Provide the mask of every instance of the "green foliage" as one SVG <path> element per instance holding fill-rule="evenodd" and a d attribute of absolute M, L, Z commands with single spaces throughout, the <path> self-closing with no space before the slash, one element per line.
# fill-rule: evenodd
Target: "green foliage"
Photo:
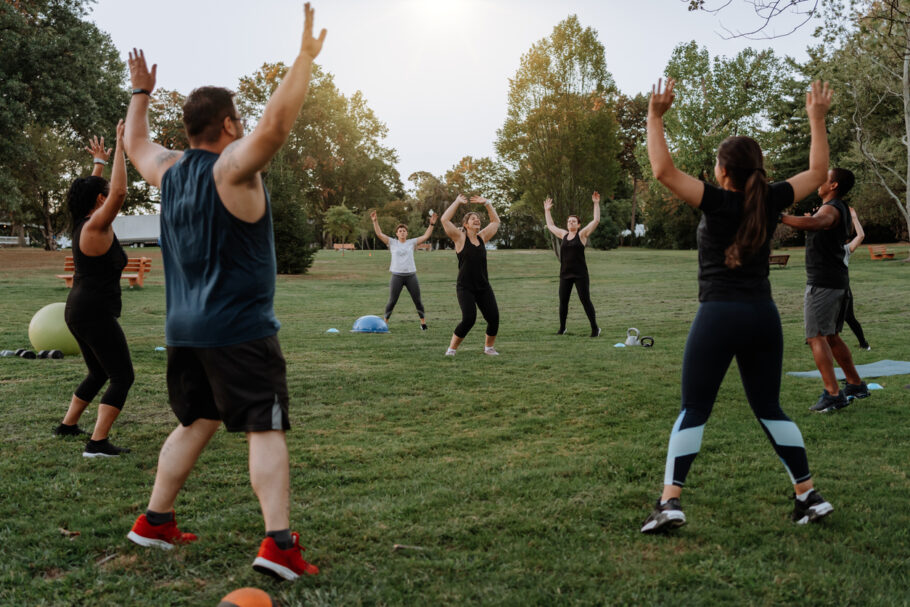
<path fill-rule="evenodd" d="M 576 16 L 572 15 L 557 25 L 550 36 L 536 43 L 522 57 L 520 67 L 510 82 L 508 111 L 505 123 L 497 133 L 496 151 L 514 173 L 515 189 L 521 193 L 521 216 L 537 216 L 539 225 L 543 223 L 542 201 L 549 196 L 554 200 L 553 215 L 555 222 L 562 223 L 571 214 L 579 215 L 583 222 L 590 219 L 590 195 L 595 190 L 607 197 L 612 194 L 618 173 L 620 148 L 614 111 L 615 85 L 606 65 L 603 46 L 592 28 L 583 28 Z"/>
<path fill-rule="evenodd" d="M 347 243 L 351 236 L 355 234 L 360 220 L 354 212 L 343 204 L 330 207 L 325 213 L 323 219 L 323 225 L 324 229 L 329 236 L 343 243 Z"/>
<path fill-rule="evenodd" d="M 79 163 L 77 159 L 89 135 L 112 132 L 118 118 L 124 116 L 128 95 L 124 87 L 124 66 L 108 35 L 102 32 L 92 23 L 85 20 L 87 0 L 22 0 L 0 3 L 0 82 L 2 86 L 0 97 L 0 186 L 4 194 L 0 202 L 0 213 L 17 225 L 29 224 L 42 226 L 41 237 L 51 249 L 54 245 L 54 238 L 66 221 L 61 193 L 65 193 L 64 182 L 88 171 L 90 159 Z"/>
<path fill-rule="evenodd" d="M 910 512 L 902 506 L 907 494 L 907 375 L 876 379 L 885 388 L 833 415 L 808 413 L 821 390 L 820 380 L 782 377 L 781 404 L 802 431 L 815 483 L 836 511 L 819 525 L 792 525 L 789 478 L 746 401 L 735 364 L 728 370 L 682 497 L 689 523 L 672 536 L 650 537 L 637 531 L 661 490 L 668 436 L 679 411 L 680 367 L 690 322 L 696 312 L 697 253 L 627 249 L 587 252 L 593 302 L 605 336 L 590 340 L 584 313 L 574 294 L 569 309 L 569 335 L 556 336 L 558 264 L 549 251 L 490 251 L 488 272 L 502 312 L 497 358 L 482 355 L 483 323 L 479 321 L 453 359 L 442 355 L 460 315 L 453 284 L 457 266 L 452 250 L 417 254 L 417 266 L 430 330 L 421 332 L 408 297 L 403 294 L 385 336 L 347 332 L 357 316 L 382 309 L 388 295 L 388 252 L 319 252 L 308 275 L 278 277 L 275 303 L 290 392 L 291 523 L 321 574 L 282 584 L 251 569 L 263 532 L 259 503 L 249 485 L 246 440 L 220 430 L 202 454 L 176 503 L 178 523 L 200 541 L 168 551 L 140 548 L 124 537 L 151 493 L 159 448 L 177 423 L 168 407 L 163 346 L 165 298 L 159 251 L 143 249 L 154 261 L 144 289 L 124 289 L 122 322 L 137 378 L 111 439 L 133 449 L 126 457 L 101 461 L 81 458 L 83 442 L 50 436 L 86 369 L 80 356 L 54 361 L 0 358 L 3 523 L 0 527 L 0 604 L 7 606 L 215 606 L 228 591 L 247 586 L 263 588 L 282 606 L 574 605 L 906 605 Z M 910 316 L 905 299 L 910 264 L 879 262 L 857 254 L 849 264 L 857 311 L 874 351 L 853 351 L 859 365 L 885 358 L 910 361 Z M 28 321 L 39 306 L 67 296 L 60 280 L 63 253 L 0 250 L 0 345 L 26 348 Z M 814 362 L 803 342 L 802 298 L 805 285 L 802 251 L 791 251 L 789 267 L 770 272 L 784 335 L 784 371 L 813 369 Z M 612 348 L 630 325 L 656 337 L 655 348 Z M 91 427 L 97 413 L 94 405 L 83 414 L 82 427 Z"/>
<path fill-rule="evenodd" d="M 328 233 L 321 224 L 327 210 L 334 206 L 344 204 L 359 213 L 390 200 L 403 197 L 403 188 L 396 167 L 397 155 L 394 150 L 383 145 L 388 129 L 367 105 L 359 90 L 348 98 L 337 89 L 331 74 L 314 65 L 309 90 L 304 104 L 281 154 L 272 161 L 274 171 L 276 163 L 284 165 L 278 170 L 299 172 L 305 213 L 315 221 L 316 234 Z M 238 86 L 237 104 L 240 111 L 255 122 L 261 115 L 267 101 L 287 71 L 285 64 L 265 64 L 252 75 L 242 78 Z"/>

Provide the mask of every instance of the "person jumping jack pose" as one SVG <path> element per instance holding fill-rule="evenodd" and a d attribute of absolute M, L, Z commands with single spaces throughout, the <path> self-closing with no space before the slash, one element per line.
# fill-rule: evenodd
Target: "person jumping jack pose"
<path fill-rule="evenodd" d="M 736 358 L 746 396 L 755 415 L 788 472 L 796 493 L 792 520 L 799 525 L 818 520 L 833 511 L 832 506 L 814 489 L 803 440 L 797 425 L 786 416 L 779 404 L 783 343 L 781 323 L 768 281 L 770 244 L 780 211 L 810 194 L 826 178 L 828 155 L 825 116 L 832 98 L 827 83 L 814 82 L 805 102 L 811 130 L 809 169 L 783 182 L 769 183 L 764 172 L 762 150 L 752 138 L 729 137 L 720 144 L 714 173 L 720 188 L 687 175 L 675 167 L 665 139 L 663 117 L 673 102 L 674 79 L 669 79 L 663 92 L 660 80 L 652 90 L 647 121 L 647 145 L 654 176 L 675 195 L 703 213 L 698 229 L 699 271 L 699 307 L 686 342 L 682 371 L 682 408 L 670 435 L 662 495 L 640 529 L 645 534 L 675 529 L 687 522 L 679 500 L 689 469 L 699 451 L 704 430 L 731 359 Z"/>
<path fill-rule="evenodd" d="M 75 179 L 68 193 L 67 200 L 73 223 L 72 239 L 74 266 L 73 287 L 68 296 L 64 313 L 67 326 L 76 339 L 89 373 L 75 391 L 63 420 L 53 432 L 59 436 L 77 436 L 87 434 L 78 427 L 79 418 L 109 378 L 110 384 L 101 398 L 94 430 L 83 452 L 85 458 L 116 457 L 131 450 L 110 444 L 108 433 L 123 407 L 134 378 L 134 370 L 125 336 L 118 322 L 122 306 L 120 276 L 127 263 L 127 256 L 113 231 L 112 224 L 123 205 L 128 190 L 123 146 L 124 125 L 122 120 L 117 124 L 114 158 L 110 184 L 100 176 L 111 151 L 105 151 L 103 139 L 94 138 L 87 149 L 93 154 L 94 166 L 91 177 Z"/>
<path fill-rule="evenodd" d="M 319 570 L 302 559 L 298 535 L 289 529 L 289 458 L 285 435 L 289 427 L 286 367 L 277 336 L 280 325 L 274 314 L 276 263 L 270 201 L 260 173 L 283 145 L 307 95 L 313 61 L 321 50 L 327 31 L 313 37 L 313 12 L 308 2 L 304 7 L 305 21 L 300 53 L 269 100 L 255 129 L 247 137 L 230 90 L 206 86 L 190 92 L 182 109 L 190 150 L 172 151 L 150 141 L 147 117 L 150 96 L 156 81 L 156 64 L 149 71 L 143 51 L 132 50 L 128 59 L 133 93 L 128 112 L 125 142 L 128 155 L 144 179 L 161 190 L 161 243 L 166 285 L 167 382 L 170 404 L 180 423 L 165 441 L 159 456 L 156 477 L 146 513 L 139 516 L 127 537 L 139 545 L 171 549 L 174 544 L 196 541 L 197 536 L 178 530 L 173 509 L 175 500 L 205 446 L 223 422 L 229 432 L 245 432 L 249 447 L 249 477 L 260 504 L 267 532 L 252 566 L 259 572 L 290 580 Z"/>
<path fill-rule="evenodd" d="M 849 235 L 850 213 L 846 204 L 842 199 L 853 187 L 855 180 L 853 173 L 847 169 L 835 168 L 827 172 L 827 180 L 817 188 L 823 204 L 813 215 L 800 217 L 783 215 L 780 222 L 796 229 L 806 231 L 806 265 L 807 283 L 804 299 L 805 336 L 812 350 L 813 357 L 824 384 L 823 392 L 810 410 L 821 413 L 834 411 L 848 406 L 854 398 L 864 398 L 870 395 L 866 384 L 857 373 L 849 348 L 840 336 L 850 298 L 848 265 L 844 247 Z M 844 390 L 839 387 L 834 368 L 835 359 L 844 372 L 846 383 Z"/>
<path fill-rule="evenodd" d="M 378 222 L 377 214 L 374 209 L 370 214 L 374 231 L 379 239 L 389 248 L 391 259 L 389 270 L 392 274 L 389 287 L 390 292 L 389 299 L 385 308 L 384 319 L 387 324 L 398 300 L 403 287 L 407 288 L 419 316 L 422 330 L 427 330 L 424 307 L 421 299 L 419 282 L 417 278 L 414 256 L 415 248 L 429 239 L 434 228 L 437 218 L 435 214 L 430 216 L 430 224 L 424 234 L 417 238 L 409 239 L 407 226 L 399 223 L 396 229 L 396 239 L 392 239 L 382 232 Z"/>
<path fill-rule="evenodd" d="M 488 279 L 486 250 L 485 245 L 496 233 L 500 225 L 500 219 L 492 204 L 482 196 L 472 196 L 469 202 L 485 205 L 491 222 L 481 230 L 480 216 L 475 212 L 467 212 L 462 219 L 462 228 L 456 227 L 451 220 L 459 206 L 469 201 L 460 193 L 443 214 L 441 220 L 445 232 L 454 243 L 458 261 L 459 270 L 456 287 L 457 297 L 462 313 L 462 319 L 455 329 L 445 356 L 455 356 L 458 347 L 476 322 L 476 311 L 478 307 L 487 323 L 484 354 L 494 356 L 499 354 L 494 348 L 499 322 L 499 312 L 494 293 Z"/>
<path fill-rule="evenodd" d="M 600 194 L 595 191 L 592 196 L 593 206 L 593 220 L 583 228 L 579 229 L 580 221 L 578 215 L 570 215 L 567 220 L 567 229 L 562 229 L 556 226 L 551 216 L 552 198 L 547 198 L 544 202 L 545 217 L 548 230 L 561 241 L 560 250 L 559 315 L 560 325 L 557 335 L 565 335 L 569 301 L 573 285 L 574 285 L 589 321 L 591 329 L 590 337 L 600 337 L 601 331 L 597 324 L 595 310 L 590 297 L 590 281 L 585 258 L 585 249 L 588 239 L 600 222 Z"/>

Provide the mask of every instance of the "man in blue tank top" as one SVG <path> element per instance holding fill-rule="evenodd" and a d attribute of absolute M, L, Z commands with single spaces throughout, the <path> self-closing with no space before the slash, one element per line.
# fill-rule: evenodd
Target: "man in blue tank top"
<path fill-rule="evenodd" d="M 289 456 L 284 434 L 289 428 L 285 361 L 276 335 L 280 326 L 273 312 L 276 266 L 270 204 L 260 173 L 283 145 L 307 95 L 313 61 L 320 51 L 327 31 L 313 37 L 313 10 L 306 3 L 304 30 L 300 52 L 268 103 L 256 128 L 247 137 L 231 91 L 216 87 L 197 88 L 185 99 L 183 119 L 190 145 L 189 151 L 168 150 L 150 140 L 147 113 L 156 78 L 156 64 L 149 71 L 143 52 L 133 49 L 128 59 L 133 93 L 127 116 L 125 143 L 130 160 L 148 183 L 161 189 L 161 244 L 166 286 L 167 383 L 171 406 L 180 422 L 161 449 L 155 483 L 146 513 L 139 516 L 128 536 L 136 544 L 167 549 L 198 538 L 177 528 L 173 509 L 176 498 L 202 450 L 223 422 L 229 432 L 245 432 L 249 445 L 250 480 L 261 506 L 267 534 L 252 565 L 257 571 L 290 580 L 319 570 L 302 559 L 298 535 L 289 530 Z"/>
<path fill-rule="evenodd" d="M 807 283 L 804 305 L 805 335 L 824 384 L 824 389 L 818 401 L 809 409 L 816 412 L 830 412 L 847 406 L 852 398 L 863 398 L 869 395 L 868 388 L 858 375 L 849 348 L 840 336 L 849 302 L 849 276 L 844 254 L 844 245 L 848 239 L 851 220 L 848 206 L 842 199 L 853 187 L 855 180 L 853 173 L 846 169 L 835 168 L 828 171 L 828 180 L 817 189 L 823 204 L 812 216 L 800 217 L 784 215 L 781 222 L 799 230 L 806 230 L 806 261 Z M 834 368 L 835 359 L 847 377 L 844 390 L 838 386 Z"/>

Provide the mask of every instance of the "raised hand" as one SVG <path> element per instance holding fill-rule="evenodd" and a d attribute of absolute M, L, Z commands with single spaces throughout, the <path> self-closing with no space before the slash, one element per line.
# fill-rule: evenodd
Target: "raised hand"
<path fill-rule="evenodd" d="M 376 222 L 377 220 L 377 213 L 375 210 L 371 210 L 369 215 L 372 222 Z"/>
<path fill-rule="evenodd" d="M 649 102 L 649 114 L 660 117 L 671 107 L 674 97 L 673 91 L 676 81 L 672 78 L 667 78 L 665 89 L 661 92 L 662 79 L 659 79 L 657 85 L 652 87 L 652 93 Z"/>
<path fill-rule="evenodd" d="M 592 195 L 592 200 L 595 204 L 599 204 L 601 200 L 601 197 L 599 193 L 600 192 L 594 191 Z"/>
<path fill-rule="evenodd" d="M 812 83 L 811 88 L 806 95 L 806 106 L 807 112 L 810 118 L 823 118 L 830 108 L 833 92 L 829 87 L 828 82 L 824 82 L 817 80 Z"/>
<path fill-rule="evenodd" d="M 310 8 L 310 4 L 308 1 L 304 6 L 305 23 L 303 36 L 301 46 L 301 54 L 309 56 L 311 59 L 315 59 L 320 52 L 327 33 L 326 29 L 323 28 L 318 39 L 313 37 L 313 31 L 314 9 Z"/>
<path fill-rule="evenodd" d="M 437 216 L 434 212 L 432 215 L 430 215 L 429 221 L 430 225 L 435 225 L 435 224 L 437 220 Z"/>
<path fill-rule="evenodd" d="M 140 48 L 138 51 L 134 48 L 129 54 L 128 65 L 129 65 L 131 85 L 135 89 L 142 89 L 150 92 L 154 90 L 156 79 L 157 64 L 153 64 L 151 70 L 148 69 L 144 53 Z"/>
<path fill-rule="evenodd" d="M 543 202 L 545 211 L 549 211 L 552 209 L 553 203 L 552 199 L 548 197 L 548 198 L 545 199 L 544 204 Z"/>
<path fill-rule="evenodd" d="M 456 198 L 454 202 L 458 203 L 460 205 L 466 204 L 467 200 L 464 195 L 460 194 L 456 197 Z"/>
<path fill-rule="evenodd" d="M 113 149 L 109 148 L 105 149 L 104 138 L 100 137 L 94 136 L 88 141 L 88 145 L 84 149 L 92 155 L 94 159 L 98 159 L 107 162 Z"/>
<path fill-rule="evenodd" d="M 485 205 L 489 203 L 489 201 L 483 197 L 481 196 L 475 195 L 470 198 L 470 202 L 472 203 L 479 204 L 483 204 Z"/>
<path fill-rule="evenodd" d="M 116 127 L 116 142 L 118 146 L 122 144 L 125 131 L 125 121 L 122 119 L 120 119 Z M 102 148 L 103 146 L 103 137 L 102 139 Z M 110 153 L 110 150 L 107 151 Z"/>

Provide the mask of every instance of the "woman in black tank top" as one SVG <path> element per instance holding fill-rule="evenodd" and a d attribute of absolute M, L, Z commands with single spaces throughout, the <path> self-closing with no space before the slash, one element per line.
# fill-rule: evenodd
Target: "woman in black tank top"
<path fill-rule="evenodd" d="M 111 382 L 101 399 L 94 431 L 83 453 L 85 457 L 114 457 L 130 450 L 110 444 L 107 434 L 123 406 L 134 376 L 130 355 L 123 332 L 117 321 L 121 311 L 120 275 L 127 262 L 127 257 L 112 229 L 112 223 L 122 206 L 126 193 L 126 168 L 122 149 L 123 121 L 117 125 L 117 139 L 110 185 L 100 176 L 109 150 L 105 153 L 102 140 L 95 139 L 90 143 L 96 166 L 91 177 L 77 179 L 71 186 L 67 198 L 73 224 L 73 255 L 75 268 L 73 286 L 66 303 L 65 320 L 77 341 L 89 372 L 75 391 L 63 421 L 53 432 L 59 436 L 76 436 L 87 434 L 76 425 L 81 415 L 106 382 Z"/>
<path fill-rule="evenodd" d="M 580 223 L 578 215 L 569 215 L 567 222 L 567 231 L 556 226 L 551 215 L 552 199 L 548 198 L 544 201 L 545 217 L 548 230 L 561 241 L 560 248 L 560 256 L 559 312 L 560 326 L 557 335 L 565 335 L 569 298 L 574 285 L 590 323 L 591 337 L 598 337 L 601 333 L 596 321 L 596 314 L 590 298 L 589 277 L 584 253 L 588 238 L 600 222 L 600 194 L 595 191 L 592 196 L 593 206 L 593 220 L 583 228 L 579 229 Z"/>
<path fill-rule="evenodd" d="M 456 199 L 446 210 L 442 216 L 442 224 L 447 234 L 455 244 L 459 270 L 456 287 L 457 296 L 462 312 L 462 319 L 455 329 L 446 356 L 454 356 L 458 347 L 476 321 L 476 309 L 479 308 L 487 324 L 484 353 L 488 355 L 499 355 L 493 346 L 498 331 L 499 313 L 494 294 L 488 280 L 486 254 L 486 245 L 496 233 L 500 224 L 499 218 L 491 203 L 481 196 L 472 196 L 469 202 L 485 204 L 491 222 L 482 230 L 479 214 L 469 211 L 462 219 L 462 228 L 456 227 L 451 221 L 457 208 L 469 201 L 462 195 L 458 195 Z"/>

